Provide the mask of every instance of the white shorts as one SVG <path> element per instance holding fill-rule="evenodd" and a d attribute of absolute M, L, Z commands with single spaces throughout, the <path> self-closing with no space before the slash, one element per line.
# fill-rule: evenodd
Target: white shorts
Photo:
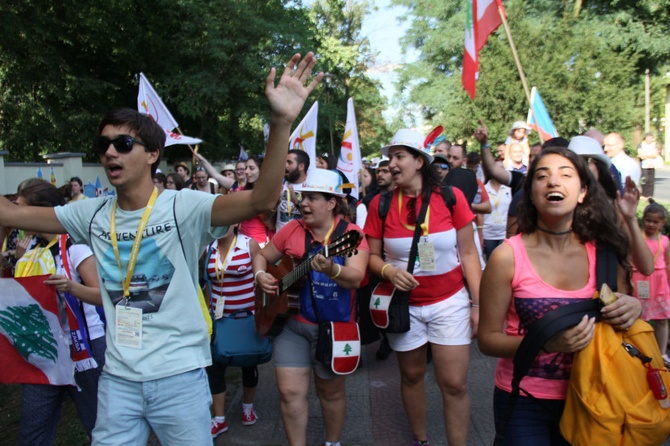
<path fill-rule="evenodd" d="M 393 350 L 402 352 L 414 350 L 428 342 L 441 345 L 469 345 L 471 341 L 472 330 L 470 324 L 470 306 L 469 295 L 466 289 L 462 289 L 445 300 L 426 306 L 410 306 L 410 331 L 399 334 L 387 333 L 389 342 Z"/>

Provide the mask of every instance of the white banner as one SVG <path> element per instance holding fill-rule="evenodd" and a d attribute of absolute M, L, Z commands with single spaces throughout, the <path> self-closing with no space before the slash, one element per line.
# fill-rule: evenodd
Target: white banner
<path fill-rule="evenodd" d="M 310 172 L 316 168 L 316 142 L 318 110 L 318 101 L 316 101 L 300 123 L 296 128 L 290 137 L 289 142 L 289 150 L 296 149 L 306 151 L 310 159 L 310 166 L 308 172 Z"/>
<path fill-rule="evenodd" d="M 349 183 L 355 185 L 350 195 L 359 200 L 359 187 L 358 174 L 362 167 L 362 163 L 359 140 L 358 136 L 353 99 L 349 98 L 347 102 L 347 115 L 345 129 L 345 133 L 342 142 L 341 149 L 337 165 L 337 169 L 346 175 Z"/>
<path fill-rule="evenodd" d="M 171 131 L 179 126 L 178 124 L 143 73 L 140 73 L 140 78 L 138 98 L 138 111 L 147 114 L 153 118 L 161 127 L 167 131 Z M 166 146 L 171 144 L 166 144 Z"/>

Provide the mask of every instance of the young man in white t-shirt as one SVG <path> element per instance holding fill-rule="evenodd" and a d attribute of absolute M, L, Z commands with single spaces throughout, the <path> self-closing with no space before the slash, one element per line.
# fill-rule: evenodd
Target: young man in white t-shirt
<path fill-rule="evenodd" d="M 207 245 L 226 231 L 228 226 L 273 208 L 280 193 L 283 170 L 275 168 L 284 164 L 291 125 L 300 112 L 308 95 L 323 77 L 321 73 L 305 87 L 316 60 L 311 52 L 301 60 L 297 54 L 290 59 L 276 87 L 274 68 L 266 79 L 266 93 L 273 113 L 265 166 L 254 190 L 221 196 L 200 193 L 190 190 L 166 191 L 156 197 L 152 180 L 164 147 L 165 133 L 151 118 L 130 109 L 115 109 L 103 117 L 95 147 L 110 183 L 116 188 L 117 196 L 86 200 L 55 208 L 20 207 L 0 196 L 0 225 L 51 233 L 69 233 L 75 241 L 88 243 L 95 254 L 108 327 L 106 365 L 99 384 L 98 419 L 93 435 L 93 445 L 145 444 L 151 429 L 163 444 L 211 445 L 209 404 L 211 399 L 204 369 L 211 361 L 207 321 L 198 292 L 198 257 Z"/>

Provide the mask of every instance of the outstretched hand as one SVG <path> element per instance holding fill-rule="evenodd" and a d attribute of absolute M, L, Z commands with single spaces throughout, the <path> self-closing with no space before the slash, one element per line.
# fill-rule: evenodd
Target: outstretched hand
<path fill-rule="evenodd" d="M 627 175 L 625 182 L 623 196 L 619 192 L 617 195 L 617 205 L 623 217 L 627 220 L 637 219 L 636 214 L 640 197 L 640 193 L 633 180 Z"/>
<path fill-rule="evenodd" d="M 275 85 L 276 69 L 272 68 L 266 80 L 266 85 L 265 94 L 269 101 L 273 116 L 273 119 L 282 119 L 291 123 L 297 118 L 308 96 L 323 78 L 324 74 L 321 72 L 309 83 L 305 85 L 309 78 L 312 70 L 317 61 L 314 53 L 310 52 L 300 61 L 300 54 L 295 54 L 286 65 L 277 85 Z"/>
<path fill-rule="evenodd" d="M 480 145 L 484 145 L 488 140 L 488 131 L 483 120 L 480 117 L 479 120 L 480 125 L 475 131 L 474 136 L 480 144 Z"/>

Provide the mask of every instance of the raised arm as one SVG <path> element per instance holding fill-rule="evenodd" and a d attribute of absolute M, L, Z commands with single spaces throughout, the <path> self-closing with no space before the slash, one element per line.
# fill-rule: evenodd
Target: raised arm
<path fill-rule="evenodd" d="M 651 275 L 654 270 L 654 258 L 648 246 L 645 241 L 639 226 L 636 213 L 640 195 L 640 193 L 632 179 L 628 176 L 625 182 L 623 195 L 619 194 L 616 201 L 617 207 L 622 218 L 624 230 L 628 232 L 631 245 L 631 259 L 634 266 L 644 275 Z"/>
<path fill-rule="evenodd" d="M 235 180 L 229 178 L 223 175 L 216 171 L 209 161 L 200 154 L 194 151 L 194 155 L 200 162 L 204 167 L 209 176 L 217 181 L 218 184 L 226 189 L 230 189 L 235 182 Z"/>
<path fill-rule="evenodd" d="M 312 70 L 317 60 L 311 51 L 300 61 L 300 54 L 295 54 L 287 64 L 276 86 L 275 85 L 276 69 L 272 68 L 266 80 L 265 94 L 269 101 L 272 113 L 267 151 L 259 177 L 251 194 L 230 194 L 216 198 L 212 211 L 212 226 L 224 226 L 245 220 L 273 208 L 281 193 L 281 183 L 284 175 L 291 125 L 300 113 L 307 98 L 323 77 L 323 73 L 319 73 L 312 81 L 308 82 Z"/>
<path fill-rule="evenodd" d="M 501 166 L 496 165 L 495 161 L 491 152 L 490 145 L 488 141 L 488 131 L 482 119 L 479 119 L 480 125 L 476 130 L 474 134 L 475 137 L 480 144 L 480 150 L 483 170 L 488 178 L 494 178 L 500 183 L 506 185 L 510 185 L 511 181 L 511 174 Z"/>

